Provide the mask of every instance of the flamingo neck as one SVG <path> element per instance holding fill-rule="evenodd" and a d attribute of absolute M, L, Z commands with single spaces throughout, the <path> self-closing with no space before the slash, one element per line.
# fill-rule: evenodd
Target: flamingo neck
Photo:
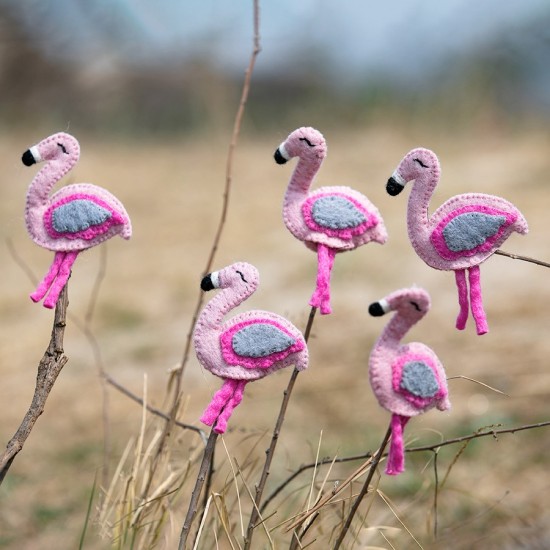
<path fill-rule="evenodd" d="M 57 182 L 71 170 L 78 160 L 78 158 L 72 156 L 67 159 L 58 159 L 47 161 L 40 171 L 34 177 L 29 187 L 27 195 L 27 208 L 43 206 L 48 203 L 50 191 Z"/>
<path fill-rule="evenodd" d="M 423 258 L 427 246 L 431 247 L 430 239 L 429 220 L 429 206 L 430 200 L 439 179 L 439 174 L 431 174 L 422 178 L 418 178 L 414 183 L 409 198 L 407 214 L 407 222 L 409 238 L 416 252 Z"/>
<path fill-rule="evenodd" d="M 383 344 L 383 348 L 387 349 L 388 348 L 397 350 L 403 338 L 410 329 L 417 321 L 417 320 L 408 319 L 397 312 L 390 320 L 384 329 L 378 341 L 378 345 Z"/>
<path fill-rule="evenodd" d="M 287 189 L 285 197 L 285 202 L 297 195 L 306 196 L 312 183 L 314 178 L 322 164 L 323 158 L 307 159 L 299 158 L 298 162 L 293 172 L 289 183 Z"/>
<path fill-rule="evenodd" d="M 249 287 L 237 293 L 233 288 L 225 288 L 220 290 L 217 295 L 213 297 L 203 309 L 198 319 L 197 324 L 207 329 L 219 330 L 224 318 L 227 313 L 239 305 L 254 293 L 256 289 L 253 287 Z"/>

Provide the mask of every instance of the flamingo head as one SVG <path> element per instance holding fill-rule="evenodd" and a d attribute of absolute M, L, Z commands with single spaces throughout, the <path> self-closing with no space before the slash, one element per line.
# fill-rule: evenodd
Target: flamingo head
<path fill-rule="evenodd" d="M 327 152 L 327 148 L 325 140 L 322 134 L 314 128 L 308 127 L 301 127 L 290 134 L 287 138 L 277 149 L 274 154 L 275 161 L 279 164 L 284 164 L 292 158 L 299 157 L 300 159 L 309 160 L 319 163 L 325 158 Z"/>
<path fill-rule="evenodd" d="M 423 180 L 438 181 L 440 173 L 440 167 L 438 159 L 434 152 L 428 149 L 422 148 L 416 148 L 407 153 L 387 182 L 386 189 L 391 196 L 396 196 L 402 191 L 407 183 L 414 180 L 425 181 Z"/>
<path fill-rule="evenodd" d="M 252 265 L 245 262 L 237 262 L 217 271 L 208 274 L 201 280 L 201 290 L 206 291 L 217 289 L 231 288 L 238 292 L 242 291 L 249 295 L 256 290 L 259 284 L 259 271 Z"/>
<path fill-rule="evenodd" d="M 78 141 L 72 136 L 66 133 L 61 132 L 52 135 L 46 138 L 23 153 L 22 158 L 22 163 L 28 166 L 44 161 L 59 161 L 73 165 L 77 162 L 80 154 L 80 147 Z"/>
<path fill-rule="evenodd" d="M 379 301 L 370 304 L 369 309 L 370 316 L 381 316 L 391 311 L 395 311 L 412 322 L 417 322 L 429 311 L 431 304 L 430 297 L 427 291 L 418 287 L 412 287 L 395 291 Z"/>

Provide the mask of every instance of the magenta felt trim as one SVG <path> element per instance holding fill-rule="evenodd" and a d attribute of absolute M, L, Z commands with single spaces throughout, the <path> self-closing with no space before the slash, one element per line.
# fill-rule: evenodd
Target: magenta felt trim
<path fill-rule="evenodd" d="M 498 241 L 509 226 L 513 224 L 517 219 L 517 214 L 494 208 L 484 205 L 475 204 L 464 206 L 451 212 L 440 221 L 430 236 L 430 240 L 438 253 L 443 259 L 452 260 L 472 256 L 482 252 L 489 252 L 493 247 L 494 243 Z M 501 226 L 496 234 L 490 237 L 482 244 L 470 250 L 456 252 L 449 249 L 446 244 L 443 234 L 443 230 L 450 221 L 459 215 L 471 212 L 479 212 L 491 215 L 505 216 L 506 222 Z"/>
<path fill-rule="evenodd" d="M 81 193 L 76 193 L 65 197 L 54 203 L 47 209 L 44 215 L 44 224 L 49 236 L 55 239 L 62 238 L 91 240 L 105 233 L 114 225 L 123 225 L 127 222 L 123 217 L 106 202 L 93 195 Z M 56 208 L 76 200 L 88 200 L 107 210 L 112 214 L 110 218 L 101 224 L 91 227 L 83 231 L 79 231 L 74 233 L 67 232 L 59 233 L 53 226 L 52 217 L 53 219 L 53 212 Z"/>
<path fill-rule="evenodd" d="M 231 327 L 220 335 L 220 340 L 223 358 L 229 365 L 238 365 L 243 367 L 252 369 L 257 368 L 269 368 L 275 363 L 285 358 L 291 354 L 303 350 L 305 346 L 303 342 L 280 324 L 270 319 L 266 318 L 260 319 L 257 318 L 240 322 Z M 285 350 L 268 355 L 264 357 L 244 357 L 235 353 L 232 346 L 232 339 L 234 334 L 245 327 L 257 323 L 268 324 L 273 326 L 280 330 L 294 340 L 296 340 L 294 344 Z"/>
<path fill-rule="evenodd" d="M 377 224 L 379 221 L 375 215 L 365 209 L 362 204 L 345 193 L 332 193 L 320 193 L 310 197 L 303 202 L 302 207 L 302 215 L 307 226 L 311 229 L 325 234 L 331 237 L 337 237 L 346 240 L 350 240 L 353 236 L 362 234 L 369 229 Z M 338 229 L 331 229 L 317 224 L 312 215 L 313 204 L 319 199 L 323 197 L 329 197 L 332 196 L 339 196 L 353 203 L 354 206 L 363 213 L 366 218 L 364 222 L 357 226 L 352 228 Z"/>
<path fill-rule="evenodd" d="M 440 377 L 439 370 L 431 357 L 415 353 L 406 353 L 398 358 L 392 365 L 392 386 L 395 392 L 399 393 L 415 406 L 422 409 L 434 402 L 443 398 L 447 395 L 444 382 Z M 437 393 L 432 397 L 424 398 L 414 395 L 400 386 L 403 369 L 406 364 L 415 361 L 422 362 L 428 364 L 432 370 L 438 383 L 439 389 Z"/>

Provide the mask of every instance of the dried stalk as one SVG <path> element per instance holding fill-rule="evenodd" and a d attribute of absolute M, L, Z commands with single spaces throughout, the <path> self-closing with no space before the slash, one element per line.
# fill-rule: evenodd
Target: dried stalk
<path fill-rule="evenodd" d="M 66 316 L 68 304 L 68 282 L 63 289 L 56 305 L 50 342 L 38 366 L 36 385 L 32 401 L 30 406 L 15 434 L 9 442 L 4 453 L 0 458 L 0 484 L 2 483 L 17 454 L 21 451 L 37 420 L 44 410 L 46 401 L 58 376 L 69 359 L 64 355 L 63 341 L 66 323 Z"/>
<path fill-rule="evenodd" d="M 266 451 L 266 458 L 259 482 L 256 488 L 254 503 L 248 525 L 245 539 L 244 550 L 250 550 L 254 529 L 258 520 L 260 515 L 259 510 L 264 489 L 270 472 L 270 468 L 279 436 L 285 417 L 286 412 L 292 391 L 299 373 L 299 371 L 295 368 L 284 392 L 280 410 L 272 436 L 270 446 Z M 318 308 L 312 307 L 309 316 L 306 328 L 304 334 L 304 340 L 308 342 L 317 309 Z"/>
<path fill-rule="evenodd" d="M 338 550 L 340 547 L 349 529 L 349 528 L 362 500 L 367 493 L 371 482 L 379 462 L 383 455 L 386 447 L 391 435 L 391 425 L 387 431 L 381 444 L 378 451 L 374 455 L 366 480 L 347 517 L 344 525 L 332 550 Z"/>

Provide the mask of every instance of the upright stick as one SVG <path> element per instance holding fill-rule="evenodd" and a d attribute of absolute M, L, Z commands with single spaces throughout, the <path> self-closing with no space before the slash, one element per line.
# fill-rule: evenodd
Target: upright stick
<path fill-rule="evenodd" d="M 259 510 L 264 489 L 270 472 L 270 468 L 281 429 L 284 421 L 287 408 L 293 388 L 299 373 L 295 367 L 292 374 L 286 389 L 284 395 L 280 410 L 272 436 L 270 447 L 266 450 L 266 458 L 259 482 L 256 488 L 255 501 L 250 518 L 244 543 L 244 550 L 250 550 L 254 529 L 259 518 Z M 307 344 L 310 334 L 317 309 L 318 308 L 312 307 L 309 316 L 306 328 L 304 334 L 304 338 Z"/>
<path fill-rule="evenodd" d="M 390 425 L 378 450 L 374 456 L 364 484 L 352 507 L 344 525 L 332 550 L 338 550 L 340 547 L 349 529 L 349 528 L 362 500 L 367 493 L 371 482 L 379 462 L 383 455 L 392 432 Z"/>
<path fill-rule="evenodd" d="M 203 456 L 195 486 L 191 496 L 189 507 L 186 516 L 181 532 L 178 550 L 184 550 L 186 546 L 187 541 L 193 521 L 197 513 L 200 496 L 204 483 L 208 475 L 218 435 L 214 430 L 211 430 Z"/>

